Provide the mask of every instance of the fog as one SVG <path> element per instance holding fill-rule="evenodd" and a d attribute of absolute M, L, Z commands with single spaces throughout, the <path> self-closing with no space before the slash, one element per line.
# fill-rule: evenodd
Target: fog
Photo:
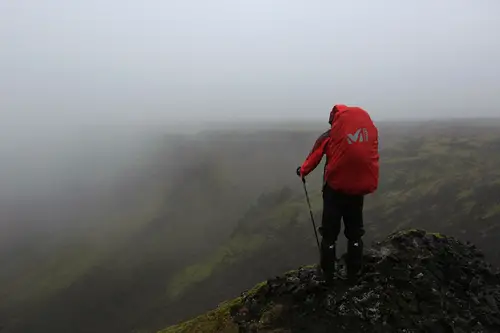
<path fill-rule="evenodd" d="M 109 0 L 105 2 L 95 0 L 82 2 L 24 0 L 20 1 L 4 1 L 0 4 L 2 109 L 7 110 L 6 121 L 15 125 L 57 127 L 70 124 L 125 124 L 180 119 L 195 120 L 204 119 L 273 117 L 323 117 L 326 110 L 335 102 L 360 104 L 371 110 L 378 118 L 414 116 L 415 109 L 422 116 L 434 116 L 436 109 L 442 110 L 441 116 L 467 115 L 467 108 L 452 110 L 464 103 L 480 109 L 479 115 L 496 115 L 498 110 L 490 110 L 500 79 L 500 41 L 495 37 L 500 25 L 497 19 L 500 5 L 494 1 L 445 0 L 438 3 L 429 0 L 409 3 L 397 1 L 317 1 L 310 3 L 299 1 L 164 1 L 156 0 L 140 2 Z M 432 110 L 416 108 L 415 103 L 432 105 Z"/>
<path fill-rule="evenodd" d="M 499 118 L 500 87 L 500 3 L 491 0 L 353 1 L 254 0 L 174 1 L 21 0 L 0 2 L 0 268 L 0 330 L 41 331 L 64 332 L 69 330 L 120 332 L 137 324 L 161 327 L 166 319 L 175 321 L 184 310 L 172 303 L 172 311 L 165 310 L 162 290 L 175 273 L 211 251 L 228 238 L 253 203 L 265 200 L 265 193 L 287 187 L 303 190 L 294 172 L 320 130 L 325 128 L 329 111 L 335 102 L 366 107 L 386 136 L 389 130 L 411 136 L 407 130 L 382 121 L 463 118 Z M 232 134 L 195 137 L 190 134 L 221 129 L 234 129 Z M 242 135 L 241 127 L 250 126 L 266 131 Z M 314 177 L 309 184 L 322 184 L 319 171 Z M 279 132 L 275 126 L 286 129 L 293 121 L 293 131 Z"/>
<path fill-rule="evenodd" d="M 369 110 L 375 119 L 498 116 L 500 77 L 499 3 L 492 1 L 443 0 L 439 2 L 365 1 L 250 1 L 101 1 L 0 1 L 0 159 L 0 192 L 2 200 L 50 193 L 72 188 L 72 184 L 101 184 L 127 166 L 140 160 L 137 156 L 164 133 L 197 128 L 208 122 L 263 120 L 324 119 L 334 103 L 358 104 Z"/>
<path fill-rule="evenodd" d="M 493 1 L 421 1 L 409 4 L 397 1 L 371 2 L 318 1 L 313 4 L 300 1 L 161 1 L 125 2 L 116 0 L 75 2 L 55 0 L 0 1 L 0 202 L 2 209 L 0 224 L 23 230 L 23 224 L 68 223 L 65 218 L 53 218 L 62 210 L 75 214 L 88 205 L 87 200 L 99 201 L 97 194 L 106 195 L 115 184 L 131 175 L 126 170 L 139 170 L 169 142 L 163 135 L 172 132 L 187 132 L 235 121 L 240 125 L 251 121 L 284 121 L 302 119 L 322 122 L 333 103 L 359 104 L 369 110 L 375 119 L 497 116 L 498 90 L 500 86 L 500 41 L 495 36 L 500 27 L 497 15 L 500 5 Z M 28 209 L 29 217 L 18 217 Z"/>

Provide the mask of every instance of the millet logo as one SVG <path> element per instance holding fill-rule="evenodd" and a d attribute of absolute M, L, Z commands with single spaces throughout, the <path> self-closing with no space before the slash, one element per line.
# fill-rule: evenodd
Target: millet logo
<path fill-rule="evenodd" d="M 347 134 L 347 140 L 349 144 L 351 144 L 357 142 L 367 142 L 368 140 L 368 130 L 365 128 L 360 128 L 353 134 Z"/>

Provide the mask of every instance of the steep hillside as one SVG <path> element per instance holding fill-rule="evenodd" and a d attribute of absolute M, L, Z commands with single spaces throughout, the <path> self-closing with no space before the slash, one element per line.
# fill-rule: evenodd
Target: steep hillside
<path fill-rule="evenodd" d="M 71 330 L 121 332 L 149 326 L 164 327 L 164 310 L 172 302 L 167 295 L 159 292 L 176 272 L 203 259 L 203 253 L 214 250 L 221 242 L 229 237 L 239 218 L 265 189 L 271 189 L 292 179 L 293 175 L 282 172 L 305 148 L 316 137 L 316 132 L 302 132 L 284 128 L 280 131 L 272 130 L 244 130 L 201 133 L 188 136 L 168 135 L 163 143 L 155 141 L 156 146 L 148 147 L 148 152 L 129 156 L 133 162 L 111 181 L 104 183 L 93 192 L 84 187 L 69 189 L 66 196 L 43 201 L 39 198 L 32 198 L 33 205 L 27 207 L 24 201 L 2 210 L 18 220 L 13 225 L 24 226 L 32 222 L 37 228 L 19 228 L 20 238 L 11 246 L 5 242 L 0 243 L 0 308 L 6 332 L 37 332 L 41 330 L 59 332 Z M 274 153 L 276 149 L 287 153 L 279 157 Z M 56 222 L 61 227 L 51 228 Z"/>
<path fill-rule="evenodd" d="M 56 232 L 49 228 L 37 231 L 9 251 L 0 250 L 0 319 L 7 333 L 48 331 L 52 333 L 97 331 L 116 332 L 151 332 L 208 310 L 222 300 L 236 296 L 239 291 L 267 278 L 298 266 L 316 262 L 317 251 L 301 184 L 294 172 L 323 128 L 321 124 L 302 130 L 303 123 L 294 125 L 214 130 L 187 136 L 168 136 L 144 155 L 131 156 L 135 161 L 114 187 L 107 183 L 95 197 L 84 191 L 87 205 L 79 205 L 78 195 L 30 211 L 26 216 L 43 225 L 57 215 L 59 202 L 67 214 L 57 222 L 64 227 Z M 380 192 L 366 199 L 366 240 L 379 239 L 396 228 L 439 226 L 440 230 L 464 239 L 470 239 L 482 245 L 487 255 L 493 260 L 498 252 L 496 247 L 499 188 L 498 128 L 495 124 L 453 123 L 381 123 L 382 166 Z M 307 180 L 318 224 L 321 211 L 321 166 Z"/>
<path fill-rule="evenodd" d="M 378 240 L 388 233 L 398 229 L 412 228 L 439 229 L 444 233 L 480 244 L 486 255 L 495 265 L 499 265 L 500 251 L 496 245 L 500 237 L 500 229 L 497 222 L 500 216 L 500 157 L 495 152 L 500 148 L 500 135 L 492 131 L 459 131 L 443 126 L 441 132 L 413 133 L 414 138 L 396 137 L 399 139 L 388 143 L 383 140 L 385 147 L 382 151 L 381 181 L 379 191 L 374 195 L 367 197 L 365 212 L 366 241 Z M 197 263 L 182 270 L 169 282 L 167 291 L 172 299 L 178 299 L 181 306 L 176 307 L 174 313 L 182 315 L 182 306 L 189 317 L 212 305 L 233 296 L 240 290 L 266 278 L 298 266 L 316 262 L 317 253 L 313 232 L 303 192 L 297 187 L 273 192 L 262 197 L 239 222 L 238 226 L 226 243 Z M 321 194 L 318 188 L 319 182 L 315 179 L 309 183 L 309 188 L 317 223 L 321 222 Z M 344 249 L 345 242 L 341 233 L 339 247 L 340 254 Z"/>
<path fill-rule="evenodd" d="M 500 273 L 484 260 L 482 253 L 473 245 L 463 243 L 454 238 L 417 229 L 392 234 L 366 251 L 365 262 L 361 278 L 353 283 L 347 282 L 340 273 L 332 287 L 325 286 L 316 267 L 305 267 L 265 281 L 232 301 L 221 304 L 218 308 L 184 323 L 165 329 L 159 333 L 189 333 L 193 332 L 214 333 L 251 333 L 261 332 L 274 333 L 317 332 L 431 332 L 498 332 L 500 328 Z"/>

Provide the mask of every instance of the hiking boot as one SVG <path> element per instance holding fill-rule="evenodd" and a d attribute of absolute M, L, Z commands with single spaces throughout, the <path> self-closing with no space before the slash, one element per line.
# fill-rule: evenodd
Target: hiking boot
<path fill-rule="evenodd" d="M 348 270 L 346 279 L 349 283 L 353 284 L 357 283 L 357 282 L 361 276 L 361 271 L 360 267 L 359 269 L 350 268 L 352 269 Z"/>
<path fill-rule="evenodd" d="M 321 253 L 320 264 L 324 279 L 328 283 L 333 282 L 336 270 L 336 243 L 330 244 L 325 243 L 327 242 L 322 241 L 321 248 Z"/>
<path fill-rule="evenodd" d="M 363 243 L 360 239 L 360 241 L 354 242 L 348 241 L 348 248 L 346 262 L 347 276 L 349 280 L 357 280 L 357 279 L 362 268 L 363 252 Z"/>

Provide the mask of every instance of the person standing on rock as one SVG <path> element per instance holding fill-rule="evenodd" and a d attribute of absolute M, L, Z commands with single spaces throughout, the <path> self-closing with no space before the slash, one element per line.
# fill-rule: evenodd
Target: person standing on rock
<path fill-rule="evenodd" d="M 303 164 L 297 168 L 296 174 L 303 179 L 317 167 L 325 154 L 326 158 L 323 179 L 323 211 L 320 232 L 321 236 L 320 265 L 326 279 L 331 280 L 335 272 L 336 244 L 341 228 L 341 221 L 344 220 L 345 235 L 348 241 L 346 266 L 348 277 L 353 278 L 358 274 L 362 266 L 363 250 L 363 242 L 362 238 L 365 233 L 363 222 L 363 214 L 364 196 L 374 192 L 378 189 L 379 170 L 378 130 L 368 113 L 363 108 L 338 104 L 331 109 L 329 120 L 330 128 L 319 136 Z"/>

